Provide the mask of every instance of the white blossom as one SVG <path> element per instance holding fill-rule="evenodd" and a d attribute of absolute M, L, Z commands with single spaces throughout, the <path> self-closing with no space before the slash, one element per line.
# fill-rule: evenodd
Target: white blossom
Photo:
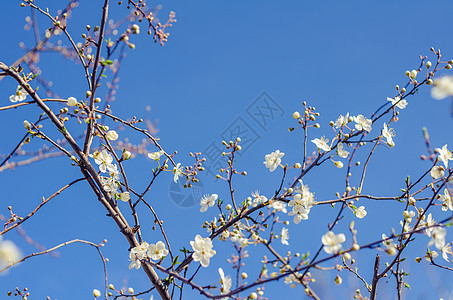
<path fill-rule="evenodd" d="M 218 270 L 220 277 L 220 282 L 222 286 L 220 290 L 221 294 L 225 294 L 229 293 L 232 285 L 232 280 L 230 275 L 229 275 L 225 277 L 224 272 L 222 268 L 219 268 Z"/>
<path fill-rule="evenodd" d="M 259 204 L 265 203 L 268 199 L 266 197 L 259 194 L 259 191 L 255 191 L 251 193 L 253 201 L 252 202 L 252 206 L 255 207 Z"/>
<path fill-rule="evenodd" d="M 399 99 L 402 99 L 398 96 L 394 98 L 387 97 L 387 100 L 392 102 L 392 106 L 393 105 L 397 104 L 396 105 L 398 108 L 403 109 L 407 106 L 408 103 L 407 102 L 405 99 L 401 100 Z"/>
<path fill-rule="evenodd" d="M 283 213 L 287 213 L 287 209 L 286 208 L 287 204 L 281 201 L 273 201 L 270 205 L 270 207 L 277 211 L 282 211 Z"/>
<path fill-rule="evenodd" d="M 453 96 L 453 76 L 443 76 L 434 80 L 434 84 L 431 90 L 431 95 L 434 99 L 439 100 L 441 100 L 449 96 Z"/>
<path fill-rule="evenodd" d="M 395 146 L 395 144 L 392 138 L 395 136 L 394 130 L 392 128 L 388 128 L 386 124 L 384 123 L 383 125 L 382 136 L 386 138 L 387 139 L 387 143 L 389 147 L 391 147 Z"/>
<path fill-rule="evenodd" d="M 345 150 L 344 151 L 344 147 L 343 143 L 339 142 L 337 145 L 337 154 L 342 158 L 347 158 L 349 156 L 349 152 Z"/>
<path fill-rule="evenodd" d="M 160 151 L 148 153 L 148 157 L 153 160 L 159 160 L 161 156 L 165 153 L 163 150 L 160 150 Z"/>
<path fill-rule="evenodd" d="M 445 246 L 445 239 L 447 232 L 445 228 L 443 227 L 434 227 L 432 231 L 432 238 L 428 244 L 428 247 L 434 244 L 436 248 L 440 250 L 441 249 Z"/>
<path fill-rule="evenodd" d="M 197 262 L 198 260 L 203 267 L 208 267 L 210 262 L 210 258 L 214 256 L 216 253 L 216 251 L 212 249 L 213 245 L 211 240 L 208 236 L 208 238 L 203 238 L 199 235 L 196 235 L 196 236 L 194 241 L 190 241 L 190 243 L 194 252 L 193 253 L 193 260 Z"/>
<path fill-rule="evenodd" d="M 131 261 L 130 266 L 129 264 L 129 269 L 135 268 L 138 269 L 140 268 L 141 264 L 140 260 L 146 259 L 147 257 L 147 252 L 149 248 L 149 244 L 145 241 L 140 244 L 140 245 L 135 247 L 131 249 L 129 256 L 129 261 Z"/>
<path fill-rule="evenodd" d="M 323 150 L 327 152 L 331 150 L 331 148 L 328 144 L 329 140 L 324 137 L 319 138 L 321 139 L 317 138 L 313 139 L 312 141 L 317 147 L 319 149 Z"/>
<path fill-rule="evenodd" d="M 179 163 L 174 167 L 173 171 L 174 175 L 174 181 L 176 184 L 178 180 L 183 174 L 183 166 L 182 168 L 181 163 Z"/>
<path fill-rule="evenodd" d="M 112 155 L 108 153 L 108 151 L 104 149 L 100 152 L 96 152 L 92 155 L 90 156 L 95 159 L 95 163 L 99 165 L 99 170 L 104 173 L 114 170 L 114 166 L 112 163 L 113 159 Z"/>
<path fill-rule="evenodd" d="M 356 217 L 360 219 L 364 218 L 367 214 L 367 213 L 364 206 L 361 206 L 355 210 L 354 213 Z"/>
<path fill-rule="evenodd" d="M 12 103 L 19 102 L 25 100 L 28 95 L 28 94 L 20 85 L 16 87 L 18 88 L 17 89 L 15 94 L 10 96 L 9 99 Z"/>
<path fill-rule="evenodd" d="M 165 248 L 165 244 L 161 241 L 159 241 L 155 244 L 150 244 L 148 248 L 148 252 L 147 252 L 149 256 L 152 260 L 159 260 L 163 258 L 168 255 L 169 251 Z"/>
<path fill-rule="evenodd" d="M 372 120 L 367 118 L 360 114 L 360 115 L 353 117 L 355 123 L 356 121 L 355 128 L 358 130 L 364 130 L 368 132 L 370 132 L 372 129 L 371 124 L 372 126 Z"/>
<path fill-rule="evenodd" d="M 329 254 L 337 253 L 341 248 L 342 247 L 341 243 L 345 242 L 345 234 L 341 233 L 337 235 L 332 232 L 333 231 L 329 231 L 324 235 L 323 235 L 321 239 L 324 246 L 324 251 Z"/>
<path fill-rule="evenodd" d="M 289 233 L 287 228 L 283 227 L 280 235 L 281 241 L 281 243 L 285 245 L 289 245 L 288 238 L 289 240 Z"/>
<path fill-rule="evenodd" d="M 444 195 L 439 195 L 439 200 L 443 202 L 442 209 L 443 211 L 447 211 L 448 209 L 453 210 L 453 202 L 451 197 L 447 188 L 445 188 L 444 191 Z"/>
<path fill-rule="evenodd" d="M 393 242 L 393 239 L 388 239 L 388 237 L 384 234 L 382 234 L 382 240 L 386 240 L 382 242 L 386 249 L 387 254 L 394 256 L 397 252 L 397 247 L 396 243 Z"/>
<path fill-rule="evenodd" d="M 209 196 L 207 195 L 203 196 L 200 201 L 201 209 L 200 207 L 200 212 L 206 212 L 209 206 L 210 207 L 211 207 L 215 205 L 215 201 L 218 199 L 218 195 L 217 194 L 213 194 Z"/>
<path fill-rule="evenodd" d="M 335 127 L 337 128 L 341 128 L 341 127 L 346 125 L 349 121 L 349 113 L 347 113 L 346 116 L 340 115 L 338 119 L 335 122 Z"/>
<path fill-rule="evenodd" d="M 119 136 L 117 132 L 113 130 L 111 130 L 106 133 L 106 138 L 109 140 L 113 140 L 113 141 L 118 139 Z"/>
<path fill-rule="evenodd" d="M 284 155 L 284 153 L 282 153 L 278 150 L 276 150 L 276 151 L 266 155 L 263 164 L 265 164 L 266 168 L 269 168 L 270 172 L 272 172 L 280 165 L 281 161 L 281 159 Z"/>
<path fill-rule="evenodd" d="M 444 173 L 445 168 L 442 166 L 435 166 L 431 169 L 430 174 L 433 179 L 438 179 L 444 176 L 445 172 Z"/>
<path fill-rule="evenodd" d="M 439 160 L 443 162 L 445 166 L 445 168 L 448 168 L 448 160 L 453 160 L 453 158 L 452 153 L 448 150 L 447 145 L 446 143 L 442 148 L 436 148 L 435 151 L 438 152 L 439 156 L 438 155 Z"/>

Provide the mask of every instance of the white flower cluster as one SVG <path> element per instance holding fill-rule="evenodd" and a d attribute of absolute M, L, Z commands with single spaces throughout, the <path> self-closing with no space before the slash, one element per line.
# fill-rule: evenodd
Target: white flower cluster
<path fill-rule="evenodd" d="M 141 260 L 147 260 L 151 259 L 156 261 L 163 259 L 170 252 L 165 248 L 165 244 L 161 241 L 159 241 L 155 244 L 149 244 L 144 241 L 140 245 L 135 247 L 131 249 L 129 256 L 130 263 L 129 268 L 130 269 L 134 268 L 139 269 L 141 265 Z"/>
<path fill-rule="evenodd" d="M 231 235 L 230 240 L 233 242 L 238 242 L 241 247 L 245 247 L 248 246 L 249 242 L 249 240 L 247 239 L 242 231 L 245 230 L 246 230 L 246 226 L 239 221 L 234 224 L 234 229 L 232 233 L 231 231 Z"/>
<path fill-rule="evenodd" d="M 292 211 L 287 214 L 290 216 L 294 216 L 294 221 L 297 225 L 302 220 L 308 219 L 308 215 L 312 207 L 317 204 L 314 200 L 314 194 L 310 192 L 308 186 L 303 184 L 303 182 L 299 179 L 300 184 L 300 188 L 295 190 L 295 194 L 293 198 L 288 204 L 289 207 L 292 207 Z"/>
<path fill-rule="evenodd" d="M 90 157 L 94 158 L 95 163 L 99 165 L 99 169 L 101 173 L 106 173 L 110 176 L 100 176 L 101 182 L 105 190 L 118 198 L 123 201 L 126 202 L 130 200 L 130 196 L 129 192 L 125 192 L 119 193 L 118 189 L 120 186 L 119 178 L 120 180 L 120 173 L 116 164 L 112 164 L 113 158 L 111 154 L 105 149 L 100 152 L 96 151 Z"/>

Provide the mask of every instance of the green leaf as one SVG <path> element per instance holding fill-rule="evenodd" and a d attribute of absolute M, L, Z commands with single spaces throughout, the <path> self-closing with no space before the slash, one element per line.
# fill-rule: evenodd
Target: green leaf
<path fill-rule="evenodd" d="M 109 60 L 104 60 L 106 61 L 101 62 L 104 66 L 113 64 L 113 61 Z"/>

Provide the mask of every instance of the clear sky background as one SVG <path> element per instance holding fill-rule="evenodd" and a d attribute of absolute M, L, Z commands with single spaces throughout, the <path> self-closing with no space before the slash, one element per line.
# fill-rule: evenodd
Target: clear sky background
<path fill-rule="evenodd" d="M 302 102 L 306 101 L 320 112 L 321 129 L 311 130 L 310 139 L 324 135 L 331 139 L 333 135 L 328 122 L 347 113 L 369 115 L 396 93 L 395 84 L 402 86 L 408 81 L 403 72 L 419 67 L 419 55 L 431 55 L 430 47 L 440 48 L 446 61 L 453 58 L 453 1 L 165 1 L 159 14 L 164 21 L 171 10 L 175 11 L 178 22 L 171 28 L 169 41 L 162 47 L 154 43 L 143 26 L 141 35 L 130 38 L 137 48 L 128 51 L 120 72 L 120 89 L 112 106 L 114 113 L 123 118 L 144 117 L 157 122 L 161 144 L 167 152 L 178 151 L 175 160 L 185 165 L 193 162 L 187 153 L 205 150 L 213 141 L 218 146 L 232 124 L 240 118 L 248 124 L 257 137 L 238 159 L 238 169 L 247 171 L 249 175 L 236 181 L 237 198 L 244 199 L 255 189 L 270 197 L 280 183 L 281 169 L 271 173 L 262 164 L 265 155 L 277 149 L 285 153 L 283 162 L 291 165 L 301 160 L 303 137 L 300 132 L 289 133 L 288 128 L 296 125 L 291 116 L 294 111 L 303 111 Z M 87 186 L 82 182 L 71 188 L 47 205 L 23 226 L 24 232 L 47 249 L 75 237 L 97 243 L 109 239 L 102 253 L 111 260 L 108 264 L 109 279 L 116 287 L 133 286 L 137 292 L 150 288 L 143 271 L 128 270 L 128 254 L 126 242 Z M 421 128 L 427 126 L 433 146 L 453 145 L 451 100 L 438 101 L 431 99 L 428 87 L 423 87 L 418 94 L 408 99 L 409 104 L 394 127 L 397 135 L 395 148 L 379 147 L 369 168 L 363 192 L 383 196 L 397 196 L 407 174 L 414 178 L 429 166 L 419 158 L 425 151 Z M 72 245 L 59 250 L 59 257 L 45 256 L 36 257 L 14 268 L 0 279 L 0 298 L 17 286 L 30 288 L 31 299 L 90 299 L 93 288 L 103 288 L 103 268 L 95 249 L 84 245 Z M 25 215 L 62 186 L 80 176 L 77 168 L 71 167 L 67 158 L 54 158 L 0 174 L 1 199 L 0 213 L 8 216 L 8 204 L 20 215 Z M 188 245 L 196 234 L 207 235 L 201 224 L 215 216 L 213 209 L 201 215 L 198 205 L 183 207 L 176 204 L 169 193 L 173 176 L 168 172 L 160 177 L 148 200 L 152 203 L 163 220 L 174 251 Z M 413 247 L 407 251 L 412 256 L 402 267 L 410 274 L 408 281 L 412 288 L 406 299 L 453 299 L 452 278 L 451 273 L 430 268 L 426 261 L 416 265 L 413 257 L 423 255 L 429 238 L 418 235 Z M 347 228 L 351 219 L 356 221 L 360 244 L 380 239 L 382 233 L 390 234 L 392 228 L 398 229 L 404 208 L 402 204 L 369 202 L 362 200 L 358 203 L 367 207 L 368 215 L 361 221 L 348 212 L 335 231 L 347 234 L 345 248 L 352 244 Z M 18 45 L 22 41 L 28 49 L 34 45 L 33 33 L 23 30 L 30 8 L 19 8 L 19 1 L 5 1 L 2 6 L 0 61 L 10 65 L 25 52 Z M 52 81 L 55 92 L 64 99 L 71 96 L 82 99 L 86 88 L 81 67 L 54 53 L 44 53 L 40 60 L 44 78 Z M 319 249 L 321 236 L 327 231 L 327 224 L 333 220 L 339 208 L 313 207 L 308 220 L 295 226 L 288 215 L 291 250 L 312 253 Z M 36 120 L 39 115 L 37 108 L 30 106 L 12 111 L 1 112 L 0 153 L 9 153 L 24 134 L 23 119 Z M 304 178 L 318 200 L 334 199 L 336 192 L 343 189 L 345 171 L 327 163 Z M 341 287 L 334 284 L 335 272 L 313 272 L 317 282 L 312 286 L 322 299 L 350 299 L 357 288 L 365 291 L 364 285 L 343 271 Z M 68 28 L 78 42 L 86 24 L 98 25 L 103 1 L 81 1 L 80 6 L 73 11 Z M 225 261 L 233 252 L 228 243 L 215 242 L 216 256 L 212 259 L 210 268 L 201 270 L 196 282 L 202 285 L 212 284 L 218 280 L 217 268 L 222 267 L 227 274 L 235 274 Z M 142 156 L 125 163 L 131 184 L 141 191 L 145 186 L 156 163 Z M 265 91 L 280 110 L 262 127 L 246 112 Z M 302 287 L 291 289 L 282 282 L 269 284 L 264 293 L 271 299 L 306 299 Z M 372 249 L 354 254 L 359 269 L 370 283 L 374 255 L 379 252 L 387 261 L 387 255 Z M 203 194 L 217 193 L 221 199 L 228 200 L 228 188 L 223 182 L 215 182 L 213 176 L 202 174 Z M 153 217 L 143 209 L 141 220 L 144 237 L 150 243 L 163 239 L 157 231 L 151 231 Z M 0 106 L 8 105 L 8 98 L 18 85 L 10 79 L 0 81 Z M 261 252 L 249 246 L 251 257 L 246 260 L 250 279 L 257 275 Z M 379 282 L 379 299 L 394 299 L 394 277 Z M 27 254 L 38 251 L 13 231 L 3 237 L 12 240 Z M 111 17 L 117 21 L 127 13 L 126 8 L 112 2 Z M 35 1 L 42 7 L 48 7 L 54 14 L 66 1 Z M 121 140 L 129 135 L 132 143 L 141 143 L 141 137 L 126 130 L 119 132 Z M 29 152 L 41 146 L 42 141 L 35 140 L 23 149 Z M 197 294 L 187 289 L 183 299 L 199 299 Z M 44 30 L 50 23 L 39 15 L 39 29 Z M 57 138 L 60 134 L 45 124 L 50 136 Z M 376 125 L 370 136 L 377 136 L 381 125 Z M 360 177 L 356 172 L 352 179 L 356 186 Z M 445 216 L 438 208 L 435 219 Z M 289 246 L 277 245 L 278 250 L 285 251 Z M 309 145 L 309 152 L 316 150 L 314 145 Z M 298 175 L 289 173 L 289 180 Z"/>

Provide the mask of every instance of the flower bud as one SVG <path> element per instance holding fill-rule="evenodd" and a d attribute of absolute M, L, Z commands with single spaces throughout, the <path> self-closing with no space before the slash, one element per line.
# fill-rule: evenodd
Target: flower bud
<path fill-rule="evenodd" d="M 241 273 L 241 278 L 244 279 L 246 279 L 248 276 L 248 274 L 244 272 Z"/>
<path fill-rule="evenodd" d="M 122 155 L 123 160 L 127 160 L 131 158 L 131 152 L 126 150 L 125 150 Z"/>
<path fill-rule="evenodd" d="M 301 164 L 299 163 L 297 163 L 293 166 L 297 169 L 300 169 L 301 168 Z"/>
<path fill-rule="evenodd" d="M 432 65 L 433 64 L 429 61 L 427 61 L 426 64 L 426 68 L 429 69 Z"/>
<path fill-rule="evenodd" d="M 428 85 L 432 85 L 433 84 L 433 80 L 431 79 L 427 79 L 426 84 Z"/>
<path fill-rule="evenodd" d="M 335 161 L 334 163 L 337 168 L 342 168 L 343 167 L 343 163 L 340 161 Z"/>
<path fill-rule="evenodd" d="M 134 294 L 134 290 L 131 286 L 129 289 L 128 287 L 128 291 L 130 294 Z"/>
<path fill-rule="evenodd" d="M 357 243 L 354 243 L 352 246 L 352 250 L 357 251 L 361 248 L 360 247 Z"/>
<path fill-rule="evenodd" d="M 31 128 L 31 124 L 26 120 L 24 120 L 23 125 L 24 123 L 24 127 L 28 130 L 32 129 Z"/>
<path fill-rule="evenodd" d="M 338 285 L 341 285 L 342 283 L 342 279 L 338 274 L 335 279 L 335 283 Z"/>
<path fill-rule="evenodd" d="M 101 296 L 101 292 L 99 290 L 95 289 L 93 289 L 93 296 L 96 298 Z"/>
<path fill-rule="evenodd" d="M 449 70 L 452 69 L 452 65 L 448 64 L 445 66 L 445 69 Z"/>
<path fill-rule="evenodd" d="M 299 119 L 300 117 L 300 113 L 297 111 L 295 111 L 292 116 L 294 119 Z"/>
<path fill-rule="evenodd" d="M 67 100 L 67 105 L 70 106 L 76 106 L 78 104 L 77 99 L 73 97 L 69 97 Z"/>
<path fill-rule="evenodd" d="M 401 91 L 401 93 L 405 93 L 406 92 L 406 88 L 402 88 Z"/>
<path fill-rule="evenodd" d="M 87 91 L 86 94 L 86 96 L 87 98 L 91 96 L 92 95 L 91 91 Z"/>
<path fill-rule="evenodd" d="M 113 141 L 118 139 L 119 136 L 116 131 L 112 130 L 108 131 L 106 134 L 106 138 L 109 140 L 113 140 Z"/>

